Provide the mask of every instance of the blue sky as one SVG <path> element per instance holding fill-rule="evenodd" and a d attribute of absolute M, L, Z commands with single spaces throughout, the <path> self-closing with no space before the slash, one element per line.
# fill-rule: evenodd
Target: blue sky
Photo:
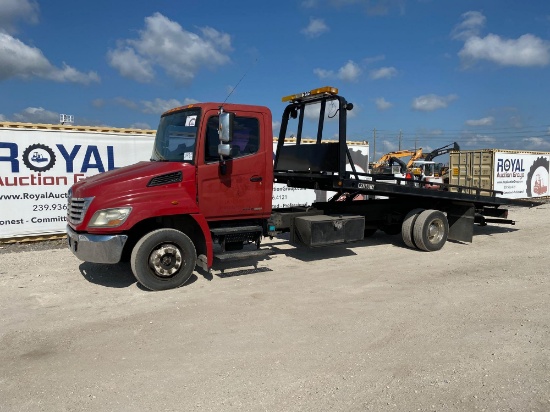
<path fill-rule="evenodd" d="M 265 105 L 272 109 L 275 135 L 284 106 L 280 97 L 327 85 L 336 87 L 355 106 L 348 124 L 348 140 L 368 140 L 373 147 L 373 132 L 376 128 L 376 156 L 391 150 L 404 149 L 422 147 L 429 150 L 457 141 L 463 149 L 489 148 L 550 151 L 550 5 L 549 1 L 477 0 L 377 0 L 185 1 L 132 1 L 0 0 L 0 121 L 58 123 L 60 113 L 75 115 L 75 124 L 120 127 L 156 128 L 160 114 L 171 107 L 199 101 L 223 101 L 238 83 L 228 102 Z"/>

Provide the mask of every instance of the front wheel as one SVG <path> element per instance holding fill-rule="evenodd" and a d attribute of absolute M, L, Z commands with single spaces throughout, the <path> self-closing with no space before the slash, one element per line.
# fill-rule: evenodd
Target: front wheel
<path fill-rule="evenodd" d="M 176 288 L 184 284 L 191 276 L 195 267 L 197 257 L 195 246 L 188 236 L 178 230 L 165 228 L 152 231 L 139 240 L 133 249 L 131 256 L 131 267 L 134 275 L 141 284 L 148 289 L 156 291 Z"/>
<path fill-rule="evenodd" d="M 419 214 L 414 224 L 413 233 L 413 240 L 417 248 L 426 251 L 435 251 L 439 250 L 443 247 L 447 240 L 449 229 L 447 218 L 443 212 L 436 210 L 425 210 Z"/>

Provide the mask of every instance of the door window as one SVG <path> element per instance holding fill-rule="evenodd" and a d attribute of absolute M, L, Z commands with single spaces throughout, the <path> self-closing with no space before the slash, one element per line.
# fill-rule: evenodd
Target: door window
<path fill-rule="evenodd" d="M 233 159 L 253 154 L 259 151 L 259 121 L 255 118 L 236 116 L 233 125 L 233 139 L 230 143 L 231 147 L 231 151 L 230 158 Z M 218 127 L 218 116 L 211 116 L 207 123 L 205 162 L 219 161 L 218 148 L 219 142 Z"/>

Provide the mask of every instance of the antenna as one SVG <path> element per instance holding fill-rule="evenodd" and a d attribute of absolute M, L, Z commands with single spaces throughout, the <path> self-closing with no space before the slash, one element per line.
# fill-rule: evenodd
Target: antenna
<path fill-rule="evenodd" d="M 229 98 L 236 89 L 247 74 L 251 69 L 253 65 L 254 64 L 256 63 L 258 59 L 255 59 L 254 63 L 250 65 L 250 66 L 240 79 L 227 96 L 225 100 L 223 101 L 222 106 L 226 103 Z"/>
<path fill-rule="evenodd" d="M 73 115 L 61 114 L 59 116 L 59 122 L 63 125 L 66 123 L 74 124 L 74 117 Z"/>

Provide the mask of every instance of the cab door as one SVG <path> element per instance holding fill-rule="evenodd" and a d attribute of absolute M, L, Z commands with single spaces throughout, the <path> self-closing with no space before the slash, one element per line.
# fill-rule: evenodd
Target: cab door
<path fill-rule="evenodd" d="M 231 156 L 225 159 L 225 166 L 221 167 L 218 152 L 219 137 L 218 132 L 218 116 L 216 110 L 205 113 L 205 124 L 202 149 L 199 154 L 197 173 L 198 204 L 200 211 L 207 220 L 215 220 L 260 218 L 269 216 L 271 211 L 271 200 L 272 182 L 267 181 L 266 167 L 271 167 L 271 163 L 266 165 L 266 158 L 270 157 L 260 135 L 262 129 L 261 125 L 263 121 L 261 113 L 241 112 L 236 112 L 233 128 L 234 133 L 231 145 Z"/>

